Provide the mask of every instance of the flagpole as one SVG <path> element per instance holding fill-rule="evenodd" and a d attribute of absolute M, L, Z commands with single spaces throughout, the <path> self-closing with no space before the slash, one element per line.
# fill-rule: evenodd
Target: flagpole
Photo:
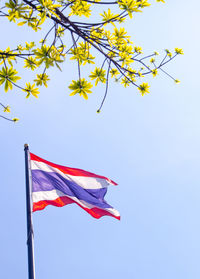
<path fill-rule="evenodd" d="M 33 235 L 32 216 L 32 207 L 31 196 L 31 192 L 30 167 L 30 160 L 29 156 L 30 156 L 29 152 L 29 148 L 28 144 L 24 144 L 25 158 L 25 166 L 26 186 L 26 201 L 27 221 L 27 237 L 28 257 L 28 279 L 35 279 L 35 275 L 34 258 L 34 248 Z"/>

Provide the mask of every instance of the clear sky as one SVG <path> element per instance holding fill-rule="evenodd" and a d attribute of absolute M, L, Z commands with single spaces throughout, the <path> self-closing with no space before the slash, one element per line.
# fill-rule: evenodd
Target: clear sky
<path fill-rule="evenodd" d="M 78 279 L 122 278 L 133 279 L 200 279 L 199 259 L 200 255 L 200 197 L 199 172 L 200 144 L 199 111 L 200 100 L 198 84 L 199 80 L 199 18 L 200 2 L 196 0 L 190 2 L 182 0 L 170 0 L 163 4 L 155 3 L 142 14 L 138 14 L 125 25 L 137 45 L 141 45 L 146 53 L 156 50 L 161 53 L 164 48 L 182 47 L 186 55 L 179 57 L 165 68 L 176 78 L 182 81 L 177 85 L 161 73 L 151 81 L 151 93 L 143 98 L 134 87 L 124 88 L 118 84 L 110 84 L 108 97 L 101 113 L 95 113 L 105 92 L 103 87 L 96 89 L 86 102 L 78 96 L 70 97 L 67 86 L 76 73 L 72 64 L 66 63 L 62 73 L 56 70 L 52 71 L 53 78 L 47 89 L 42 89 L 39 99 L 25 99 L 23 93 L 15 90 L 6 94 L 0 87 L 0 101 L 13 107 L 13 116 L 20 117 L 20 122 L 14 123 L 0 120 L 1 135 L 0 154 L 1 179 L 0 196 L 1 228 L 0 233 L 1 245 L 0 262 L 2 279 L 18 278 L 27 278 L 26 216 L 25 205 L 24 143 L 29 143 L 31 151 L 41 157 L 58 164 L 79 168 L 109 177 L 118 183 L 118 187 L 110 186 L 105 200 L 121 212 L 121 221 L 108 217 L 96 220 L 76 205 L 69 205 L 62 208 L 48 207 L 43 211 L 34 213 L 33 220 L 34 224 L 36 275 L 36 279 Z M 1 21 L 1 50 L 11 44 L 17 44 L 34 39 L 35 33 L 17 28 L 12 24 Z"/>

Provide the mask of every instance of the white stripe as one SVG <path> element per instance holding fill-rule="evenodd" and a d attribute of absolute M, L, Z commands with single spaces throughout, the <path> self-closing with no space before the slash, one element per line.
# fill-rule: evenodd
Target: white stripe
<path fill-rule="evenodd" d="M 40 201 L 47 200 L 55 200 L 60 197 L 64 197 L 64 196 L 69 198 L 73 200 L 79 204 L 83 207 L 86 208 L 91 209 L 95 207 L 102 209 L 114 215 L 115 216 L 119 217 L 120 215 L 118 211 L 116 209 L 112 208 L 101 208 L 97 206 L 95 206 L 86 202 L 82 200 L 80 200 L 75 197 L 67 195 L 62 192 L 58 190 L 52 190 L 50 191 L 46 191 L 32 192 L 32 197 L 33 203 L 36 203 Z"/>
<path fill-rule="evenodd" d="M 55 172 L 59 174 L 65 178 L 76 183 L 81 187 L 85 189 L 96 189 L 105 188 L 109 185 L 112 184 L 107 181 L 107 180 L 100 178 L 91 177 L 77 176 L 69 175 L 64 173 L 58 169 L 42 162 L 31 160 L 31 169 L 34 170 L 41 170 L 47 172 Z"/>

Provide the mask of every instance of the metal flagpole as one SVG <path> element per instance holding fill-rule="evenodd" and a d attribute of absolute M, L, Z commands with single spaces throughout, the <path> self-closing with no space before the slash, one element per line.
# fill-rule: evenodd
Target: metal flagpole
<path fill-rule="evenodd" d="M 26 144 L 24 145 L 25 157 L 25 166 L 26 186 L 26 200 L 27 220 L 27 236 L 28 256 L 28 275 L 29 275 L 28 279 L 35 279 L 35 275 L 34 258 L 34 248 L 33 235 L 32 216 L 32 210 L 31 193 L 30 167 L 29 148 L 28 144 Z"/>

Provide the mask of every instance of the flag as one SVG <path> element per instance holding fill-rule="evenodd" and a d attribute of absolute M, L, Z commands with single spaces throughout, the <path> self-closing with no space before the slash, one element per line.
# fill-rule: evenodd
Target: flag
<path fill-rule="evenodd" d="M 77 204 L 95 218 L 99 218 L 105 215 L 111 216 L 120 220 L 120 216 L 119 212 L 107 203 L 104 199 L 104 197 L 107 191 L 107 186 L 112 185 L 117 185 L 115 182 L 105 177 L 79 169 L 62 166 L 45 160 L 31 153 L 30 154 L 30 161 L 32 181 L 32 190 L 33 212 L 35 211 L 44 209 L 48 205 L 53 205 L 59 207 L 73 203 Z"/>

